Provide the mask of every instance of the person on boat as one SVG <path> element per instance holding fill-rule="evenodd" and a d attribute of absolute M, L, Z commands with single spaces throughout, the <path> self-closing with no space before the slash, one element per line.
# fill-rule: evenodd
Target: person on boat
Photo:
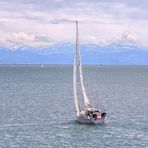
<path fill-rule="evenodd" d="M 102 114 L 101 112 L 101 117 L 104 117 L 102 118 L 106 117 L 106 113 L 104 111 Z"/>
<path fill-rule="evenodd" d="M 86 110 L 86 116 L 89 118 L 93 117 L 92 116 L 91 112 L 88 110 Z"/>
<path fill-rule="evenodd" d="M 97 115 L 95 114 L 97 113 L 93 113 L 93 115 L 92 115 L 95 120 L 96 120 Z"/>

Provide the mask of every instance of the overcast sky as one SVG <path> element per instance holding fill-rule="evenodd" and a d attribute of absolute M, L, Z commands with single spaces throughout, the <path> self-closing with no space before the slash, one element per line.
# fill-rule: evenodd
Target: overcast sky
<path fill-rule="evenodd" d="M 22 46 L 29 46 L 34 47 L 43 46 L 47 47 L 51 45 L 66 42 L 75 42 L 75 26 L 74 21 L 77 20 L 79 21 L 80 36 L 81 43 L 88 43 L 97 44 L 101 46 L 107 45 L 112 43 L 116 43 L 133 44 L 139 46 L 148 48 L 148 1 L 146 0 L 81 0 L 0 0 L 0 46 L 4 46 L 9 48 L 16 49 Z"/>

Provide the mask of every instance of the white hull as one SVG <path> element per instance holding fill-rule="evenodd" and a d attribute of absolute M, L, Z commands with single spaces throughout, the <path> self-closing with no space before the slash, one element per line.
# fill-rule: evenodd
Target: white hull
<path fill-rule="evenodd" d="M 89 119 L 83 116 L 78 116 L 77 118 L 79 123 L 88 124 L 101 124 L 105 123 L 106 119 L 106 117 L 101 117 L 101 118 L 96 120 L 93 118 L 91 118 Z"/>

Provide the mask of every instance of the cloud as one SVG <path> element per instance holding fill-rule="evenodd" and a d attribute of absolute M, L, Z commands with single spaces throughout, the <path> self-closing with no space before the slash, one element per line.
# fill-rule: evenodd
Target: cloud
<path fill-rule="evenodd" d="M 45 0 L 43 1 L 39 0 L 33 1 L 35 0 L 0 0 L 0 18 L 1 22 L 0 27 L 0 31 L 3 35 L 4 38 L 0 37 L 0 43 L 10 44 L 10 42 L 21 45 L 25 45 L 36 46 L 41 44 L 43 45 L 47 45 L 51 42 L 75 42 L 75 26 L 74 21 L 77 20 L 80 22 L 79 29 L 80 27 L 80 38 L 81 42 L 90 43 L 94 43 L 104 45 L 117 41 L 122 37 L 120 40 L 128 42 L 137 42 L 140 46 L 144 46 L 148 47 L 148 43 L 146 42 L 146 38 L 148 38 L 148 33 L 144 30 L 148 30 L 148 1 L 144 0 L 139 1 L 131 0 L 91 0 L 74 0 Z M 8 34 L 12 34 L 8 38 L 4 37 Z M 132 36 L 136 37 L 136 41 Z"/>
<path fill-rule="evenodd" d="M 136 43 L 137 40 L 136 37 L 129 32 L 127 31 L 128 32 L 124 32 L 121 37 L 121 42 L 126 43 L 132 43 L 130 44 L 134 43 L 132 44 Z"/>
<path fill-rule="evenodd" d="M 8 39 L 18 42 L 31 42 L 35 41 L 35 36 L 31 34 L 30 35 L 26 33 L 22 32 L 18 32 L 20 33 L 14 33 L 10 34 L 10 38 Z"/>
<path fill-rule="evenodd" d="M 10 50 L 23 49 L 29 49 L 30 46 L 30 48 L 35 47 L 48 47 L 55 44 L 54 40 L 53 42 L 49 37 L 43 35 L 41 36 L 36 36 L 32 34 L 28 34 L 24 32 L 20 32 L 16 33 L 10 33 L 5 36 L 5 40 L 3 46 L 4 46 L 10 49 Z M 25 48 L 26 47 L 28 48 Z"/>
<path fill-rule="evenodd" d="M 145 8 L 148 8 L 148 2 L 143 0 L 138 2 L 136 2 L 133 0 L 125 0 L 124 2 L 120 0 L 109 0 L 111 1 L 95 0 L 90 1 L 88 0 L 83 0 L 79 1 L 79 0 L 74 1 L 70 0 L 59 0 L 61 1 L 53 0 L 44 0 L 44 3 L 40 0 L 35 0 L 37 1 L 31 0 L 28 1 L 24 0 L 14 0 L 16 1 L 8 0 L 3 0 L 0 2 L 1 6 L 0 5 L 2 13 L 9 12 L 11 12 L 11 17 L 16 17 L 22 19 L 28 19 L 44 21 L 50 21 L 47 23 L 51 23 L 59 20 L 60 19 L 71 20 L 72 17 L 74 20 L 78 17 L 81 21 L 82 20 L 87 18 L 87 21 L 92 21 L 90 16 L 95 17 L 94 21 L 103 20 L 102 18 L 108 18 L 112 17 L 115 19 L 119 19 L 128 18 L 135 19 L 139 18 L 140 19 L 144 19 L 148 20 L 148 10 Z M 83 16 L 87 16 L 85 18 L 81 17 Z M 10 17 L 10 13 L 8 14 Z"/>

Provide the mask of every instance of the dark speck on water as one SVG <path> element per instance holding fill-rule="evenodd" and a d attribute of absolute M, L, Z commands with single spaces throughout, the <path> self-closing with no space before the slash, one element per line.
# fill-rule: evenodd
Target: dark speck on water
<path fill-rule="evenodd" d="M 95 106 L 106 110 L 108 117 L 107 123 L 104 125 L 94 125 L 80 124 L 76 121 L 75 110 L 72 87 L 72 66 L 63 66 L 45 65 L 42 67 L 39 65 L 0 65 L 0 147 L 3 148 L 93 148 L 144 148 L 148 147 L 148 66 L 86 66 L 84 68 L 84 76 L 91 102 Z"/>

